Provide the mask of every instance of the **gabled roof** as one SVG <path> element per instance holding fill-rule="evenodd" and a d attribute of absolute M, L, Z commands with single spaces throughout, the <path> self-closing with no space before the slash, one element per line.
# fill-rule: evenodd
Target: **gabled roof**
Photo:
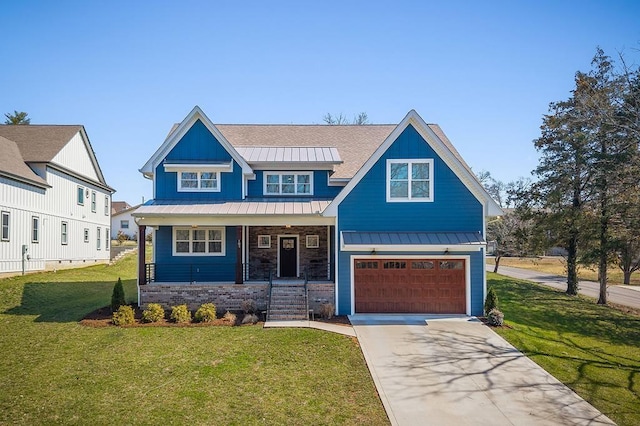
<path fill-rule="evenodd" d="M 111 216 L 113 220 L 113 218 L 123 214 L 135 212 L 134 211 L 142 205 L 140 204 L 139 204 L 135 206 L 129 206 L 127 203 L 128 207 L 127 208 L 119 210 L 120 211 L 114 212 L 112 210 L 112 214 Z"/>
<path fill-rule="evenodd" d="M 502 215 L 502 210 L 483 187 L 475 175 L 439 127 L 435 125 L 427 125 L 415 110 L 411 110 L 387 137 L 384 141 L 367 160 L 345 187 L 325 210 L 323 216 L 335 216 L 339 205 L 401 134 L 411 124 L 421 136 L 456 175 L 470 191 L 484 206 L 485 216 Z"/>
<path fill-rule="evenodd" d="M 145 176 L 152 176 L 155 168 L 177 144 L 193 125 L 199 120 L 202 122 L 223 147 L 240 166 L 244 174 L 252 174 L 253 172 L 251 168 L 245 160 L 236 150 L 226 138 L 216 127 L 197 105 L 192 110 L 178 126 L 173 128 L 163 143 L 158 149 L 140 170 Z"/>
<path fill-rule="evenodd" d="M 18 148 L 23 162 L 28 163 L 52 163 L 57 154 L 66 146 L 77 133 L 80 133 L 83 141 L 99 180 L 99 184 L 107 189 L 112 190 L 107 184 L 99 165 L 96 157 L 84 128 L 82 125 L 0 125 L 0 136 L 10 140 L 14 142 Z M 73 171 L 62 168 L 67 172 L 73 173 Z"/>
<path fill-rule="evenodd" d="M 0 156 L 0 175 L 3 175 L 15 180 L 21 181 L 38 187 L 45 188 L 50 187 L 45 180 L 39 176 L 30 168 L 26 165 L 18 147 L 15 142 L 0 136 L 0 152 L 2 153 Z"/>
<path fill-rule="evenodd" d="M 112 214 L 115 214 L 133 207 L 130 205 L 125 201 L 112 201 L 111 205 L 112 207 Z"/>

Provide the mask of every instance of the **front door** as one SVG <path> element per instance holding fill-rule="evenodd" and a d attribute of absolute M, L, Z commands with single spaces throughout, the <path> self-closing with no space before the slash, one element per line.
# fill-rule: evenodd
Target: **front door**
<path fill-rule="evenodd" d="M 297 237 L 281 237 L 280 240 L 279 254 L 280 262 L 280 277 L 284 278 L 287 277 L 297 277 Z"/>

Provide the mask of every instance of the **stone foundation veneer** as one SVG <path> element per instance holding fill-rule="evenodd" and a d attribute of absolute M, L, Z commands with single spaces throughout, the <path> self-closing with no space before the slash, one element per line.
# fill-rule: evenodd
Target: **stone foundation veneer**
<path fill-rule="evenodd" d="M 158 284 L 140 285 L 140 306 L 144 309 L 150 303 L 159 303 L 166 309 L 182 304 L 187 304 L 190 310 L 195 310 L 204 303 L 215 303 L 218 313 L 223 313 L 227 310 L 233 311 L 240 310 L 242 301 L 250 299 L 255 300 L 259 309 L 265 310 L 267 305 L 267 294 L 268 284 L 264 283 L 234 284 Z M 335 303 L 335 283 L 308 283 L 309 299 L 309 309 L 313 309 L 317 313 L 321 304 L 326 303 Z"/>

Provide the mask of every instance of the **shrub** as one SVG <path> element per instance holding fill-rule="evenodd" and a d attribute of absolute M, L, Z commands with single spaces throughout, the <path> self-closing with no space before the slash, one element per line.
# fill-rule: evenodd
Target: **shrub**
<path fill-rule="evenodd" d="M 216 318 L 216 306 L 212 303 L 205 303 L 200 306 L 197 310 L 195 314 L 195 322 L 213 322 Z"/>
<path fill-rule="evenodd" d="M 319 313 L 321 317 L 329 320 L 334 316 L 335 312 L 335 308 L 333 304 L 329 303 L 325 303 L 320 305 Z"/>
<path fill-rule="evenodd" d="M 125 242 L 123 241 L 126 241 L 130 238 L 122 231 L 118 231 L 117 238 L 116 236 L 119 245 L 121 245 Z"/>
<path fill-rule="evenodd" d="M 121 305 L 117 310 L 117 311 L 113 313 L 112 322 L 117 326 L 126 325 L 135 323 L 134 311 L 132 307 L 128 305 Z"/>
<path fill-rule="evenodd" d="M 243 300 L 241 304 L 241 309 L 246 313 L 255 313 L 257 310 L 257 305 L 255 301 L 256 300 L 249 299 L 247 300 Z"/>
<path fill-rule="evenodd" d="M 237 316 L 233 313 L 229 311 L 228 311 L 224 314 L 223 319 L 224 321 L 230 323 L 230 325 L 235 325 L 237 321 Z"/>
<path fill-rule="evenodd" d="M 257 315 L 253 314 L 247 314 L 243 317 L 242 322 L 242 324 L 255 324 L 258 322 L 258 318 Z"/>
<path fill-rule="evenodd" d="M 125 299 L 125 295 L 123 286 L 120 276 L 118 280 L 114 286 L 111 299 L 111 308 L 114 313 L 118 311 L 119 307 L 126 304 Z"/>
<path fill-rule="evenodd" d="M 148 323 L 157 322 L 165 318 L 165 314 L 164 310 L 160 304 L 150 303 L 147 308 L 142 312 L 142 318 L 143 322 Z"/>
<path fill-rule="evenodd" d="M 487 294 L 484 305 L 484 312 L 488 315 L 491 311 L 495 309 L 497 310 L 498 308 L 498 298 L 494 288 L 490 287 L 487 293 Z"/>
<path fill-rule="evenodd" d="M 187 323 L 191 322 L 191 313 L 188 309 L 187 304 L 182 304 L 184 305 L 180 305 L 172 307 L 172 311 L 170 317 L 170 319 L 177 323 Z"/>
<path fill-rule="evenodd" d="M 493 326 L 502 326 L 504 323 L 504 314 L 500 311 L 497 309 L 493 309 L 488 313 L 487 317 L 488 319 L 488 323 Z"/>

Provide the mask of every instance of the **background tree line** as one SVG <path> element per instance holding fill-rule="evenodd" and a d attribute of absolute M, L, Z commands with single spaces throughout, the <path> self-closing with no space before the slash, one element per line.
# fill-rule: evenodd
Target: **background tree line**
<path fill-rule="evenodd" d="M 640 268 L 640 67 L 628 65 L 620 53 L 617 63 L 598 48 L 588 72 L 577 72 L 574 79 L 575 85 L 568 99 L 551 103 L 547 114 L 543 116 L 540 136 L 533 141 L 540 155 L 539 164 L 533 172 L 534 181 L 523 179 L 507 184 L 493 180 L 488 172 L 479 176 L 486 188 L 503 207 L 511 208 L 503 218 L 487 224 L 488 239 L 502 242 L 499 255 L 515 255 L 538 254 L 551 247 L 557 246 L 566 249 L 567 276 L 567 293 L 573 295 L 578 293 L 577 265 L 597 266 L 600 285 L 599 304 L 607 304 L 607 268 L 615 264 L 624 272 L 624 282 L 628 283 L 632 273 Z"/>

